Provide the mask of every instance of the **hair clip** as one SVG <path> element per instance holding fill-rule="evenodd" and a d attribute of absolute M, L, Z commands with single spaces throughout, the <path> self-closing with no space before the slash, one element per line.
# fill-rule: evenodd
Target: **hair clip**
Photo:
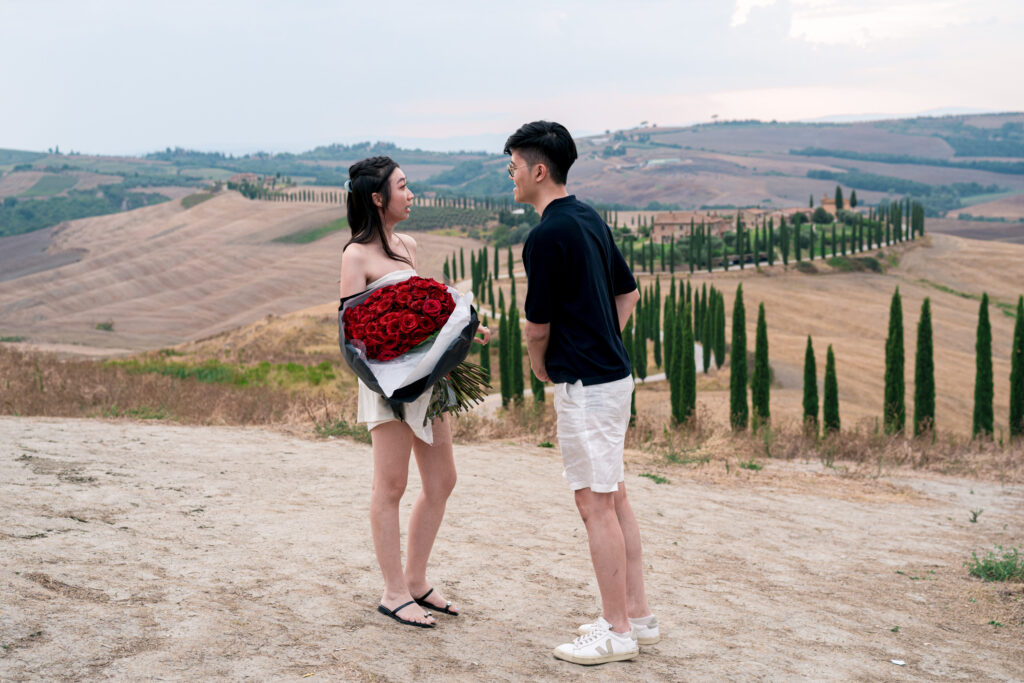
<path fill-rule="evenodd" d="M 352 183 L 351 179 L 347 179 L 349 180 L 346 180 L 343 187 L 348 192 L 352 192 Z"/>

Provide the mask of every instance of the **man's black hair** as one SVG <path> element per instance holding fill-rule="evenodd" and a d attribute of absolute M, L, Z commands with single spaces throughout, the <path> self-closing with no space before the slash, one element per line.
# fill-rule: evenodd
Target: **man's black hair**
<path fill-rule="evenodd" d="M 538 163 L 545 163 L 553 181 L 561 186 L 566 184 L 568 171 L 578 156 L 575 142 L 567 129 L 558 122 L 536 121 L 523 125 L 507 139 L 503 152 L 510 155 L 515 150 L 531 165 Z"/>

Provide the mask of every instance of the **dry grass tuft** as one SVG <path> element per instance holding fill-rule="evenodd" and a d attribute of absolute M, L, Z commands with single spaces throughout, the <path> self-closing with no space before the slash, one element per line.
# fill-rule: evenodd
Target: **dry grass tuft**
<path fill-rule="evenodd" d="M 800 423 L 780 421 L 756 429 L 734 434 L 728 425 L 715 422 L 706 407 L 698 404 L 698 412 L 686 426 L 672 427 L 657 419 L 640 417 L 627 436 L 627 450 L 631 451 L 632 460 L 647 466 L 663 466 L 668 474 L 681 467 L 702 467 L 715 463 L 727 472 L 748 463 L 766 462 L 775 459 L 817 462 L 836 473 L 848 476 L 876 478 L 902 468 L 997 480 L 1004 482 L 1024 482 L 1024 441 L 1006 444 L 993 440 L 974 440 L 957 434 L 943 433 L 917 438 L 879 433 L 874 420 L 866 420 L 835 435 L 821 436 L 808 435 Z"/>

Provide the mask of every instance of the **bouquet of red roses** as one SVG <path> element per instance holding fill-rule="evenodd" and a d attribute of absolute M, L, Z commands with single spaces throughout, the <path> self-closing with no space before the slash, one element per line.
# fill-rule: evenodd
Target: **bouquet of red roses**
<path fill-rule="evenodd" d="M 429 390 L 433 392 L 425 420 L 438 416 L 443 412 L 461 412 L 482 400 L 489 385 L 487 375 L 479 366 L 465 361 L 479 323 L 470 292 L 464 295 L 431 279 L 413 276 L 400 282 L 377 287 L 343 299 L 339 308 L 339 341 L 345 361 L 370 389 L 382 395 L 399 417 L 404 417 L 403 404 L 411 403 Z"/>
<path fill-rule="evenodd" d="M 431 338 L 445 325 L 455 307 L 455 300 L 443 285 L 431 279 L 414 276 L 405 281 L 374 290 L 362 303 L 348 308 L 344 313 L 344 323 L 347 339 L 357 345 L 361 343 L 365 349 L 367 358 L 386 362 L 397 358 Z"/>

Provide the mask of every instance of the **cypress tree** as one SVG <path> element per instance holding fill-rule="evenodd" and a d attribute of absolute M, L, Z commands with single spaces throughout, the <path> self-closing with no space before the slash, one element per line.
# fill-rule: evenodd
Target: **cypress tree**
<path fill-rule="evenodd" d="M 990 436 L 993 432 L 993 376 L 992 372 L 991 329 L 988 313 L 988 300 L 987 293 L 983 293 L 978 319 L 976 343 L 976 373 L 972 432 L 972 436 Z"/>
<path fill-rule="evenodd" d="M 927 296 L 923 302 L 917 330 L 917 345 L 915 363 L 914 417 L 913 436 L 919 436 L 934 429 L 935 409 L 935 387 L 932 330 L 930 307 L 930 301 Z"/>
<path fill-rule="evenodd" d="M 643 381 L 647 378 L 647 339 L 645 333 L 646 320 L 647 316 L 646 307 L 639 307 L 634 316 L 635 320 L 633 335 L 633 348 L 635 364 L 634 369 L 637 376 Z"/>
<path fill-rule="evenodd" d="M 488 249 L 486 245 L 481 249 L 481 255 L 480 259 L 482 263 L 482 278 L 487 279 L 489 275 L 488 268 L 489 261 L 488 254 Z"/>
<path fill-rule="evenodd" d="M 675 250 L 674 235 L 670 235 L 669 260 L 669 265 L 670 273 L 674 275 L 675 259 Z"/>
<path fill-rule="evenodd" d="M 443 272 L 444 278 L 446 282 L 450 282 L 452 280 L 450 272 L 449 265 L 448 261 L 446 256 L 443 266 Z"/>
<path fill-rule="evenodd" d="M 498 248 L 496 245 L 494 252 L 494 256 L 493 273 L 494 278 L 500 278 L 500 253 Z"/>
<path fill-rule="evenodd" d="M 790 240 L 789 229 L 784 217 L 780 221 L 780 245 L 784 267 L 788 267 Z"/>
<path fill-rule="evenodd" d="M 495 307 L 495 303 L 494 290 L 493 285 L 494 281 L 493 277 L 489 276 L 488 279 L 488 301 L 493 313 Z"/>
<path fill-rule="evenodd" d="M 513 255 L 512 250 L 510 245 L 507 250 L 507 261 L 508 275 L 510 279 L 514 282 L 513 262 Z"/>
<path fill-rule="evenodd" d="M 714 349 L 715 362 L 718 368 L 724 367 L 725 363 L 725 351 L 726 345 L 725 322 L 726 316 L 724 300 L 724 296 L 716 290 L 715 336 Z"/>
<path fill-rule="evenodd" d="M 683 358 L 683 326 L 682 313 L 677 309 L 673 314 L 671 335 L 673 339 L 672 348 L 672 356 L 670 360 L 671 371 L 670 390 L 670 399 L 672 415 L 676 424 L 683 422 L 683 374 L 682 370 Z"/>
<path fill-rule="evenodd" d="M 464 249 L 460 247 L 459 253 L 460 261 L 460 280 L 464 280 L 466 277 L 465 263 L 464 256 Z"/>
<path fill-rule="evenodd" d="M 809 208 L 813 208 L 814 204 L 814 200 L 813 193 L 810 194 L 809 203 Z"/>
<path fill-rule="evenodd" d="M 768 260 L 769 266 L 774 265 L 774 250 L 775 246 L 774 227 L 774 218 L 769 218 L 768 226 L 767 247 Z"/>
<path fill-rule="evenodd" d="M 656 367 L 662 367 L 662 340 L 660 315 L 661 301 L 660 277 L 656 280 L 654 288 L 653 305 L 651 308 L 651 315 L 653 322 L 652 326 L 654 346 L 653 350 L 654 354 L 654 359 Z"/>
<path fill-rule="evenodd" d="M 801 230 L 801 223 L 794 223 L 794 240 L 795 260 L 799 263 L 802 259 Z"/>
<path fill-rule="evenodd" d="M 471 265 L 470 269 L 471 273 L 471 290 L 475 297 L 478 295 L 478 289 L 479 285 L 478 276 L 478 270 L 475 252 L 471 251 Z"/>
<path fill-rule="evenodd" d="M 891 301 L 888 333 L 885 350 L 884 426 L 886 433 L 894 433 L 902 431 L 905 426 L 905 389 L 904 366 L 904 345 L 901 300 L 897 286 Z"/>
<path fill-rule="evenodd" d="M 816 376 L 816 363 L 811 336 L 808 335 L 804 361 L 803 398 L 803 420 L 806 434 L 818 435 L 818 392 Z"/>
<path fill-rule="evenodd" d="M 832 345 L 828 345 L 824 385 L 823 426 L 825 433 L 834 433 L 840 431 L 840 422 L 837 381 L 834 355 Z"/>
<path fill-rule="evenodd" d="M 835 191 L 835 195 L 836 211 L 844 209 L 843 198 L 843 194 L 840 186 L 837 184 Z"/>
<path fill-rule="evenodd" d="M 693 333 L 691 322 L 693 316 L 689 304 L 683 311 L 681 342 L 682 351 L 680 363 L 681 367 L 679 374 L 681 378 L 681 398 L 682 402 L 681 413 L 681 422 L 686 422 L 694 415 L 696 402 L 696 378 L 695 349 Z"/>
<path fill-rule="evenodd" d="M 856 191 L 852 189 L 850 197 L 850 207 L 854 209 L 857 205 L 857 198 Z"/>
<path fill-rule="evenodd" d="M 519 321 L 519 312 L 514 297 L 510 303 L 509 316 L 509 324 L 512 342 L 511 347 L 510 370 L 512 385 L 512 398 L 520 403 L 524 397 L 524 383 L 522 341 L 522 333 Z"/>
<path fill-rule="evenodd" d="M 762 301 L 759 306 L 755 345 L 755 362 L 752 379 L 752 410 L 755 426 L 770 422 L 770 415 L 769 399 L 770 393 L 770 379 L 768 353 L 768 344 L 764 305 Z"/>
<path fill-rule="evenodd" d="M 833 222 L 831 232 L 831 253 L 834 258 L 837 254 L 836 235 L 836 224 L 837 223 Z"/>
<path fill-rule="evenodd" d="M 1011 440 L 1024 436 L 1024 296 L 1020 296 L 1018 302 L 1015 326 L 1011 352 L 1009 430 Z"/>
<path fill-rule="evenodd" d="M 742 284 L 738 284 L 732 318 L 732 334 L 730 368 L 730 422 L 734 431 L 744 431 L 748 425 L 749 413 L 746 394 L 747 388 L 747 362 L 744 306 L 742 292 Z"/>
<path fill-rule="evenodd" d="M 490 344 L 480 344 L 480 365 L 487 375 L 488 380 L 490 380 L 492 376 L 491 372 L 490 349 Z M 482 325 L 487 327 L 487 319 L 485 315 L 482 319 Z"/>
<path fill-rule="evenodd" d="M 701 325 L 703 331 L 701 340 L 702 350 L 702 365 L 703 371 L 706 375 L 709 370 L 712 353 L 715 313 L 717 312 L 717 308 L 713 300 L 708 300 L 705 304 Z M 709 295 L 710 298 L 713 294 L 713 290 Z"/>
<path fill-rule="evenodd" d="M 712 249 L 713 245 L 711 237 L 709 233 L 706 240 L 706 267 L 708 272 L 711 273 L 713 269 L 712 254 Z"/>
<path fill-rule="evenodd" d="M 500 305 L 500 314 L 498 331 L 499 351 L 499 376 L 502 407 L 507 406 L 512 397 L 512 386 L 510 368 L 511 333 L 503 301 Z"/>

